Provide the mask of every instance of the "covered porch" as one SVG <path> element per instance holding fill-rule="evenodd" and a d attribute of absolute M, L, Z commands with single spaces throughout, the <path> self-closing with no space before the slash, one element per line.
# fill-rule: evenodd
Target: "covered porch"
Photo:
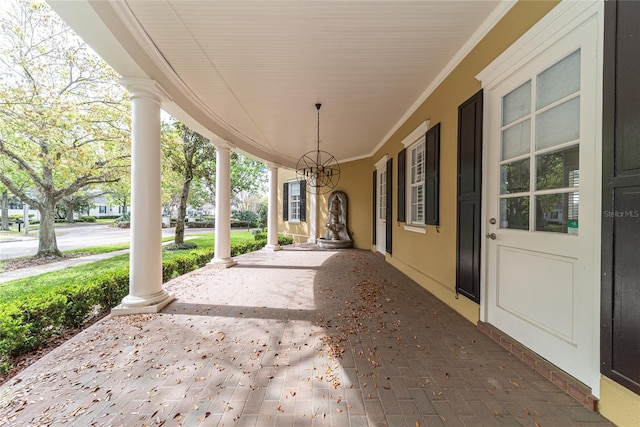
<path fill-rule="evenodd" d="M 109 316 L 67 342 L 0 388 L 0 426 L 53 425 L 87 425 L 328 426 L 547 425 L 612 425 L 579 403 L 376 254 L 358 249 L 335 251 L 320 250 L 313 244 L 285 246 L 282 251 L 260 251 L 237 257 L 235 268 L 221 269 L 209 266 L 170 281 L 165 288 L 177 297 L 160 313 L 125 316 Z"/>

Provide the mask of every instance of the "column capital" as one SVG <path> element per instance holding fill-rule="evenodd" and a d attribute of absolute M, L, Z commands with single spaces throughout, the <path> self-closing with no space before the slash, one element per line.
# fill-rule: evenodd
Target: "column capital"
<path fill-rule="evenodd" d="M 159 103 L 173 101 L 170 96 L 156 81 L 148 79 L 126 78 L 122 78 L 118 81 L 130 93 L 132 98 L 136 98 L 139 97 L 152 99 Z"/>
<path fill-rule="evenodd" d="M 235 148 L 235 145 L 230 142 L 230 141 L 220 138 L 215 138 L 211 141 L 217 149 L 222 150 L 231 150 Z"/>
<path fill-rule="evenodd" d="M 280 164 L 269 162 L 265 162 L 265 165 L 270 169 L 278 169 L 282 167 Z"/>

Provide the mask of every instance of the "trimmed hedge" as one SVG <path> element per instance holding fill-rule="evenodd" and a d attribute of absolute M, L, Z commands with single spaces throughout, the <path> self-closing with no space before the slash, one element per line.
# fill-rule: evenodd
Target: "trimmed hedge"
<path fill-rule="evenodd" d="M 36 349 L 46 342 L 50 337 L 68 328 L 80 326 L 95 309 L 104 312 L 119 304 L 128 293 L 129 287 L 129 268 L 123 268 L 107 272 L 81 283 L 71 283 L 4 303 L 0 303 L 0 372 L 4 372 L 11 368 L 10 361 L 11 357 L 27 353 Z M 196 249 L 163 261 L 162 270 L 163 282 L 192 271 L 205 265 L 213 258 L 214 253 L 212 249 Z M 260 249 L 265 246 L 266 240 L 259 240 L 232 246 L 230 255 L 234 256 Z M 292 239 L 287 237 L 279 237 L 279 245 L 292 244 Z"/>

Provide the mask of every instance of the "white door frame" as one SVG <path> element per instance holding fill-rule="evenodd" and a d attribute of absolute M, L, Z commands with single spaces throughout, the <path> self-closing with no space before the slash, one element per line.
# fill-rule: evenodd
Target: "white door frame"
<path fill-rule="evenodd" d="M 603 2 L 572 2 L 564 1 L 557 6 L 477 76 L 485 90 L 484 138 L 486 145 L 499 144 L 499 131 L 496 139 L 496 127 L 499 123 L 500 97 L 492 92 L 540 56 L 553 49 L 558 42 L 568 39 L 582 27 L 589 24 L 594 37 L 589 49 L 594 49 L 595 63 L 592 69 L 581 71 L 591 73 L 595 84 L 593 99 L 589 99 L 589 121 L 581 121 L 581 135 L 585 125 L 594 139 L 587 144 L 587 154 L 582 148 L 583 142 L 581 137 L 580 168 L 587 170 L 589 174 L 581 174 L 580 219 L 581 247 L 575 256 L 580 259 L 575 272 L 587 280 L 586 292 L 577 301 L 579 314 L 571 320 L 585 324 L 577 339 L 584 358 L 579 373 L 574 375 L 591 387 L 594 395 L 599 396 L 600 244 L 601 177 L 602 144 L 601 139 L 603 12 Z M 492 259 L 490 249 L 497 246 L 485 239 L 482 243 L 483 262 L 481 269 L 481 283 L 482 295 L 480 315 L 481 320 L 491 322 L 492 308 L 496 306 L 496 288 L 489 278 Z M 496 210 L 494 197 L 498 189 L 489 188 L 489 171 L 497 166 L 490 163 L 488 156 L 489 148 L 483 151 L 483 181 L 482 234 L 497 233 L 500 240 L 500 229 L 489 223 L 490 215 L 495 215 Z M 566 366 L 559 366 L 568 371 L 572 369 L 559 353 L 544 354 L 545 348 L 531 348 L 554 363 L 554 357 Z M 583 188 L 589 191 L 583 199 Z M 576 42 L 576 49 L 582 46 Z"/>
<path fill-rule="evenodd" d="M 386 255 L 386 219 L 381 217 L 380 215 L 382 207 L 386 208 L 387 207 L 380 204 L 381 198 L 381 188 L 385 188 L 386 193 L 386 179 L 381 179 L 384 175 L 386 178 L 388 155 L 384 155 L 375 165 L 376 169 L 376 204 L 375 202 L 376 210 L 375 214 L 376 222 L 376 251 Z M 388 198 L 390 195 L 386 195 Z"/>

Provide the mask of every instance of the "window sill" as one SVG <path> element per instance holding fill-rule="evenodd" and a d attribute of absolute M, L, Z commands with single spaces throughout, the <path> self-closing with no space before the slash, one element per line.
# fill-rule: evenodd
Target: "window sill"
<path fill-rule="evenodd" d="M 407 231 L 423 234 L 426 234 L 427 231 L 426 226 L 418 226 L 404 225 L 404 230 Z"/>
<path fill-rule="evenodd" d="M 286 222 L 293 223 L 297 224 L 301 222 L 300 220 L 296 219 L 289 219 L 291 220 L 286 220 L 288 221 Z"/>

